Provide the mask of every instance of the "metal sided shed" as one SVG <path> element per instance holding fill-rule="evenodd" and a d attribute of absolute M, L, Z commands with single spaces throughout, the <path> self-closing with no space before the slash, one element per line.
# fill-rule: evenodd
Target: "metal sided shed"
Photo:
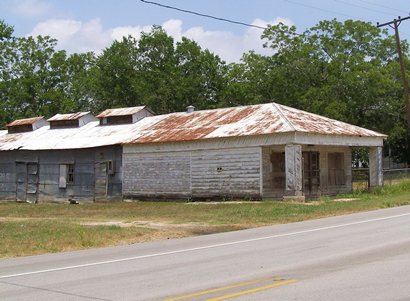
<path fill-rule="evenodd" d="M 0 199 L 27 202 L 65 202 L 69 201 L 82 202 L 108 201 L 122 198 L 122 142 L 129 139 L 135 135 L 134 129 L 136 117 L 141 118 L 152 115 L 152 112 L 144 107 L 131 108 L 126 112 L 120 109 L 111 109 L 111 115 L 114 119 L 108 124 L 101 125 L 101 120 L 86 112 L 67 114 L 57 114 L 46 121 L 42 118 L 33 118 L 15 121 L 8 125 L 8 131 L 0 131 Z M 120 122 L 116 123 L 115 118 L 120 111 Z M 125 118 L 131 122 L 124 122 Z"/>
<path fill-rule="evenodd" d="M 211 110 L 195 111 L 191 108 L 186 112 L 161 115 L 143 119 L 138 124 L 137 135 L 123 145 L 123 197 L 144 198 L 191 198 L 195 199 L 220 198 L 302 198 L 351 191 L 352 162 L 352 147 L 368 147 L 370 151 L 370 181 L 371 187 L 382 185 L 382 148 L 385 135 L 352 125 L 285 106 L 275 103 Z"/>

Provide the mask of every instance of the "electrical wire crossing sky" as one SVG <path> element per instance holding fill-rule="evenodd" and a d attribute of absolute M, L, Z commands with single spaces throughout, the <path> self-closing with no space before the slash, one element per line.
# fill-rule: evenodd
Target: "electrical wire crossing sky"
<path fill-rule="evenodd" d="M 194 40 L 203 48 L 207 48 L 228 62 L 239 61 L 243 54 L 251 50 L 261 54 L 271 55 L 271 50 L 263 48 L 263 42 L 260 37 L 266 27 L 281 22 L 287 25 L 295 25 L 299 34 L 316 25 L 319 21 L 337 19 L 342 22 L 347 19 L 360 20 L 375 24 L 388 22 L 399 16 L 409 17 L 410 7 L 408 0 L 385 1 L 387 0 L 223 0 L 194 1 L 190 0 L 123 0 L 115 2 L 111 0 L 1 0 L 0 5 L 4 22 L 14 27 L 16 36 L 27 36 L 48 35 L 58 40 L 57 47 L 70 53 L 92 51 L 98 54 L 115 40 L 119 40 L 124 36 L 131 35 L 138 39 L 142 32 L 149 32 L 153 25 L 160 25 L 176 41 L 180 41 L 183 36 Z M 410 40 L 410 22 L 403 22 L 400 27 L 400 38 Z M 389 34 L 395 34 L 390 28 Z"/>

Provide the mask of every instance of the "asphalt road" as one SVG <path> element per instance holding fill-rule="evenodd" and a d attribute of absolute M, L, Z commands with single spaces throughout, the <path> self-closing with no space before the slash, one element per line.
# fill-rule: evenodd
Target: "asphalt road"
<path fill-rule="evenodd" d="M 0 300 L 178 300 L 316 300 L 410 300 L 410 206 L 388 209 L 284 225 L 280 225 L 234 232 L 127 246 L 27 257 L 0 261 Z"/>

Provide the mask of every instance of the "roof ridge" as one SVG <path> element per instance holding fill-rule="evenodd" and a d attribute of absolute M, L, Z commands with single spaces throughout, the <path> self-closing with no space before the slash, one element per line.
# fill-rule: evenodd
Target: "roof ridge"
<path fill-rule="evenodd" d="M 272 102 L 273 107 L 275 107 L 275 108 L 279 114 L 283 119 L 287 125 L 291 127 L 295 132 L 297 131 L 296 128 L 293 124 L 286 116 L 281 110 L 279 107 L 279 104 L 278 104 L 274 102 Z"/>

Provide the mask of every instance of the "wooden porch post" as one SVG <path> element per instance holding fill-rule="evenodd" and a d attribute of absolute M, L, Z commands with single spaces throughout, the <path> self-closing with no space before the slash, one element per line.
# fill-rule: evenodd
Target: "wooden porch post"
<path fill-rule="evenodd" d="M 370 147 L 369 150 L 369 188 L 371 189 L 378 186 L 383 186 L 383 156 L 382 147 L 378 146 L 379 147 Z"/>
<path fill-rule="evenodd" d="M 301 145 L 285 145 L 285 156 L 286 190 L 286 196 L 284 196 L 284 200 L 293 200 L 304 201 L 304 198 L 302 189 L 303 185 L 302 168 L 303 163 L 302 160 L 302 149 Z"/>

